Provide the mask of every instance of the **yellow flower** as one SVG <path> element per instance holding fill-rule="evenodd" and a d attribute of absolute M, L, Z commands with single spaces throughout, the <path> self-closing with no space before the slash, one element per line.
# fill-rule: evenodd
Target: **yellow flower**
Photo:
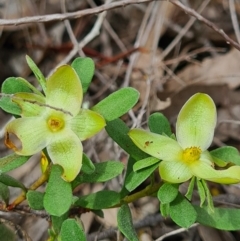
<path fill-rule="evenodd" d="M 101 130 L 105 125 L 105 121 L 103 117 L 97 113 L 90 110 L 80 109 L 82 103 L 83 93 L 81 83 L 78 76 L 73 68 L 67 65 L 60 66 L 47 80 L 46 85 L 45 96 L 32 93 L 18 93 L 13 96 L 12 100 L 19 105 L 22 111 L 21 117 L 10 122 L 6 127 L 6 136 L 5 141 L 6 145 L 14 150 L 18 155 L 32 155 L 46 148 L 49 156 L 54 164 L 58 164 L 63 167 L 64 172 L 62 176 L 66 181 L 72 181 L 80 171 L 82 164 L 82 155 L 83 153 L 81 141 L 91 137 Z"/>
<path fill-rule="evenodd" d="M 210 154 L 207 150 L 211 144 L 213 139 L 217 116 L 215 104 L 208 94 L 197 93 L 188 100 L 182 108 L 178 116 L 176 127 L 176 140 L 173 139 L 167 136 L 148 132 L 141 129 L 134 129 L 129 132 L 129 136 L 140 149 L 152 156 L 162 160 L 159 166 L 159 171 L 162 178 L 164 180 L 171 183 L 181 183 L 186 181 L 195 176 L 199 178 L 219 183 L 224 183 L 228 184 L 233 183 L 238 183 L 240 180 L 240 166 L 233 166 L 225 170 L 218 170 L 214 169 L 214 163 Z"/>

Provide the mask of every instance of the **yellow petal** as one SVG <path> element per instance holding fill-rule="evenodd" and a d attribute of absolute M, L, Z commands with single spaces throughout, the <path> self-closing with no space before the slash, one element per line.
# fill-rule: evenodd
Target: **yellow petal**
<path fill-rule="evenodd" d="M 177 139 L 180 145 L 183 149 L 194 146 L 196 147 L 200 147 L 202 151 L 205 151 L 210 145 L 213 139 L 214 131 L 216 124 L 216 120 L 217 116 L 216 111 L 216 107 L 213 101 L 209 95 L 201 93 L 197 93 L 190 98 L 185 104 L 182 108 L 178 116 L 176 127 L 176 133 Z"/>
<path fill-rule="evenodd" d="M 182 149 L 176 141 L 169 137 L 149 132 L 146 131 L 141 129 L 132 129 L 128 134 L 129 136 L 135 144 L 137 146 L 143 151 L 152 156 L 160 159 L 163 160 L 169 161 L 174 160 L 178 160 L 182 158 Z"/>
<path fill-rule="evenodd" d="M 48 129 L 45 121 L 40 117 L 25 117 L 23 118 L 16 119 L 7 124 L 6 129 L 6 137 L 5 141 L 6 145 L 14 150 L 17 154 L 22 155 L 32 155 L 40 151 L 46 147 L 49 143 L 51 139 L 51 134 Z"/>
<path fill-rule="evenodd" d="M 187 181 L 193 176 L 191 171 L 188 165 L 185 163 L 178 160 L 174 160 L 172 161 L 162 161 L 159 166 L 159 172 L 162 179 L 170 183 L 181 183 Z"/>
<path fill-rule="evenodd" d="M 78 76 L 75 71 L 72 67 L 67 65 L 64 65 L 58 68 L 57 68 L 55 72 L 48 78 L 46 85 L 46 103 L 49 105 L 59 109 L 60 111 L 62 110 L 70 112 L 72 116 L 77 115 L 80 109 L 81 104 L 83 95 L 81 83 Z"/>
<path fill-rule="evenodd" d="M 205 162 L 204 162 L 200 160 L 196 162 L 189 166 L 194 176 L 195 176 L 202 179 L 218 183 L 226 184 L 230 184 L 239 183 L 240 181 L 240 166 L 233 166 L 227 169 L 223 170 L 216 170 Z"/>
<path fill-rule="evenodd" d="M 80 171 L 82 164 L 82 155 L 83 151 L 82 149 L 82 145 L 78 137 L 70 130 L 62 132 L 59 136 L 58 134 L 58 139 L 51 143 L 47 148 L 48 153 L 51 159 L 54 164 L 58 164 L 63 167 L 64 172 L 62 176 L 63 179 L 69 182 L 70 182 L 75 179 L 75 178 L 78 174 Z"/>
<path fill-rule="evenodd" d="M 103 129 L 106 124 L 106 123 L 103 117 L 97 113 L 93 111 L 85 109 L 81 109 L 81 110 L 78 115 L 68 121 L 67 123 L 74 133 L 78 136 L 80 140 L 84 140 L 89 138 L 91 137 Z"/>

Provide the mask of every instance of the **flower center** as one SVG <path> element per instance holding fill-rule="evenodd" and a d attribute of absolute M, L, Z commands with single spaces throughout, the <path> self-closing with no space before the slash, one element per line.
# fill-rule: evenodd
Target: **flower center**
<path fill-rule="evenodd" d="M 64 127 L 64 123 L 63 119 L 54 117 L 50 117 L 47 122 L 48 126 L 52 132 L 56 132 L 60 130 Z"/>
<path fill-rule="evenodd" d="M 183 152 L 183 160 L 187 162 L 193 162 L 199 159 L 202 151 L 201 150 L 199 147 L 189 147 L 191 148 L 186 148 Z"/>

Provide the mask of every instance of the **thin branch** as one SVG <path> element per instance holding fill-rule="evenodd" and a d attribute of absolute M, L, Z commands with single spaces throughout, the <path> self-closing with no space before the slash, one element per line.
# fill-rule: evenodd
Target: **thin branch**
<path fill-rule="evenodd" d="M 231 17 L 233 25 L 234 31 L 235 32 L 238 43 L 240 43 L 240 36 L 239 25 L 236 12 L 234 0 L 229 0 L 229 5 Z"/>
<path fill-rule="evenodd" d="M 13 25 L 15 26 L 24 24 L 35 23 L 45 22 L 56 21 L 62 21 L 68 19 L 74 19 L 83 17 L 87 15 L 92 15 L 100 13 L 104 11 L 110 10 L 121 7 L 124 7 L 131 4 L 136 4 L 155 1 L 160 1 L 158 0 L 125 0 L 121 1 L 115 2 L 109 4 L 107 3 L 102 5 L 95 8 L 87 9 L 69 13 L 56 14 L 52 14 L 40 16 L 34 16 L 15 19 L 0 19 L 0 26 L 9 26 Z"/>
<path fill-rule="evenodd" d="M 202 22 L 211 28 L 222 36 L 226 41 L 226 42 L 230 44 L 240 51 L 240 44 L 239 44 L 228 36 L 224 31 L 223 29 L 219 28 L 212 22 L 202 16 L 193 9 L 190 8 L 184 5 L 180 2 L 177 0 L 170 0 L 168 1 L 180 8 L 186 13 L 196 18 L 201 22 Z"/>

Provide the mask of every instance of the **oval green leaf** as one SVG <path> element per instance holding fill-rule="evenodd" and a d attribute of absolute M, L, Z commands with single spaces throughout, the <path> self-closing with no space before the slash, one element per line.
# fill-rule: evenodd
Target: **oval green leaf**
<path fill-rule="evenodd" d="M 87 92 L 87 90 L 91 82 L 92 78 L 94 74 L 95 66 L 94 62 L 91 58 L 85 57 L 78 57 L 73 61 L 71 65 L 76 72 L 78 76 L 81 81 L 83 90 L 83 93 Z"/>
<path fill-rule="evenodd" d="M 60 216 L 67 212 L 69 209 L 71 205 L 72 201 L 72 192 L 71 183 L 64 181 L 61 177 L 63 171 L 61 167 L 57 165 L 53 165 L 51 171 L 48 183 L 46 188 L 46 192 L 44 196 L 44 207 L 49 214 L 51 215 Z"/>
<path fill-rule="evenodd" d="M 20 156 L 14 153 L 12 154 L 11 154 L 2 158 L 0 158 L 0 173 L 8 172 L 9 171 L 13 170 L 27 162 L 30 157 L 31 156 Z"/>
<path fill-rule="evenodd" d="M 0 200 L 1 200 L 6 204 L 8 204 L 9 200 L 9 196 L 10 194 L 8 186 L 0 182 Z"/>
<path fill-rule="evenodd" d="M 75 203 L 76 206 L 78 206 L 96 210 L 108 208 L 112 207 L 120 202 L 120 194 L 114 191 L 103 190 L 95 193 L 80 197 Z"/>
<path fill-rule="evenodd" d="M 74 219 L 68 219 L 63 222 L 60 234 L 60 240 L 63 241 L 87 241 L 86 236 L 84 232 L 84 230 L 82 226 L 79 222 Z"/>
<path fill-rule="evenodd" d="M 78 184 L 83 183 L 90 183 L 105 182 L 119 175 L 123 171 L 124 167 L 124 166 L 121 162 L 115 161 L 105 161 L 107 162 L 97 163 L 94 164 L 95 170 L 94 172 L 90 174 L 82 173 L 79 174 L 74 181 L 75 182 Z"/>
<path fill-rule="evenodd" d="M 169 212 L 170 216 L 175 223 L 180 226 L 186 228 L 190 227 L 196 220 L 197 218 L 197 214 L 194 208 L 190 202 L 188 201 L 179 193 L 177 197 L 174 201 L 170 203 L 170 208 Z"/>
<path fill-rule="evenodd" d="M 44 209 L 43 202 L 44 197 L 44 193 L 39 192 L 37 191 L 29 190 L 27 193 L 26 197 L 29 205 L 30 207 L 31 208 L 35 210 L 42 210 Z"/>
<path fill-rule="evenodd" d="M 240 217 L 240 211 L 239 209 L 221 208 L 214 208 L 214 212 L 209 214 L 208 210 L 206 207 L 202 208 L 198 206 L 194 206 L 195 209 L 197 213 L 197 219 L 196 221 L 204 225 L 216 228 L 222 230 L 226 230 L 230 231 L 239 230 L 240 228 L 240 221 L 239 223 Z"/>
<path fill-rule="evenodd" d="M 144 181 L 148 178 L 159 165 L 159 163 L 157 163 L 153 165 L 144 169 L 139 170 L 138 172 L 134 172 L 134 171 L 130 173 L 126 179 L 125 186 L 127 190 L 132 191 L 136 188 Z"/>
<path fill-rule="evenodd" d="M 124 235 L 127 239 L 133 241 L 137 241 L 139 240 L 136 232 L 134 228 L 132 220 L 132 216 L 129 208 L 127 204 L 123 204 L 118 211 L 117 216 L 118 227 L 119 229 Z"/>
<path fill-rule="evenodd" d="M 133 168 L 134 172 L 138 171 L 147 167 L 154 165 L 155 163 L 159 163 L 160 161 L 160 160 L 154 157 L 150 157 L 143 159 L 136 162 L 133 166 Z"/>
<path fill-rule="evenodd" d="M 81 171 L 84 173 L 89 174 L 93 173 L 95 171 L 95 167 L 91 160 L 89 159 L 87 155 L 83 153 L 82 162 L 82 167 Z"/>
<path fill-rule="evenodd" d="M 163 204 L 172 203 L 170 202 L 174 201 L 178 194 L 178 189 L 179 185 L 177 184 L 164 183 L 159 189 L 157 194 L 159 201 Z"/>
<path fill-rule="evenodd" d="M 161 113 L 155 113 L 151 115 L 150 116 L 148 120 L 148 124 L 150 131 L 155 133 L 158 134 L 165 134 L 170 137 L 172 134 L 171 127 L 169 122 L 167 118 Z"/>
<path fill-rule="evenodd" d="M 5 185 L 14 187 L 19 188 L 20 188 L 24 191 L 26 191 L 27 190 L 25 186 L 19 181 L 12 177 L 6 174 L 2 173 L 0 175 L 0 182 L 5 184 Z"/>
<path fill-rule="evenodd" d="M 96 105 L 91 109 L 96 112 L 103 116 L 106 121 L 111 121 L 123 115 L 129 111 L 137 102 L 139 98 L 139 92 L 135 89 L 130 87 L 126 87 L 119 90 L 111 94 Z"/>

